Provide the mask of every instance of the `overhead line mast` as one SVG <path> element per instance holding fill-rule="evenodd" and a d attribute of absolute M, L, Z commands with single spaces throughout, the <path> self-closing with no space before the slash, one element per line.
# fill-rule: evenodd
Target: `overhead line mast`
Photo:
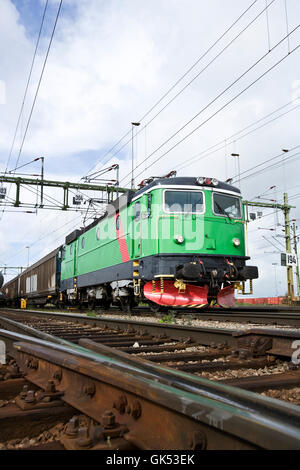
<path fill-rule="evenodd" d="M 283 211 L 285 220 L 284 231 L 285 231 L 286 249 L 286 253 L 291 253 L 292 249 L 291 244 L 291 238 L 290 215 L 290 210 L 296 207 L 289 205 L 288 200 L 288 194 L 284 193 L 284 204 L 273 203 L 269 203 L 250 201 L 243 201 L 243 203 L 246 207 L 247 222 L 249 222 L 248 211 L 248 206 L 257 207 L 262 207 L 266 208 L 279 209 Z M 288 265 L 286 266 L 287 272 L 287 276 L 288 298 L 288 302 L 291 303 L 294 298 L 294 288 L 293 271 L 293 267 Z"/>
<path fill-rule="evenodd" d="M 129 190 L 126 188 L 121 188 L 117 186 L 99 185 L 84 183 L 67 182 L 54 180 L 37 179 L 4 175 L 0 175 L 0 183 L 11 183 L 16 185 L 16 193 L 15 200 L 9 203 L 6 203 L 6 206 L 39 208 L 61 210 L 74 210 L 69 203 L 69 190 L 72 189 L 86 191 L 98 191 L 107 193 L 107 200 L 102 202 L 110 202 L 112 194 L 124 193 Z M 20 197 L 21 185 L 33 186 L 36 188 L 40 188 L 41 193 L 40 196 L 40 204 L 22 203 Z M 50 187 L 63 189 L 63 200 L 61 205 L 54 205 L 52 206 L 44 204 L 43 187 Z M 3 194 L 2 200 L 5 198 L 5 194 Z M 5 204 L 0 204 L 0 206 Z"/>
<path fill-rule="evenodd" d="M 293 234 L 294 250 L 296 258 L 297 265 L 296 266 L 296 271 L 297 289 L 298 299 L 300 299 L 300 276 L 299 267 L 298 250 L 297 243 L 299 238 L 296 232 L 297 228 L 294 221 L 292 228 Z"/>

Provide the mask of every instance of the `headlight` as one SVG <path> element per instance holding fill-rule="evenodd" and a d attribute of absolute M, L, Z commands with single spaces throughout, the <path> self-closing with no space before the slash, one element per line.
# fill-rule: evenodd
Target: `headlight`
<path fill-rule="evenodd" d="M 239 247 L 241 243 L 240 239 L 236 238 L 234 238 L 233 241 L 234 246 Z"/>
<path fill-rule="evenodd" d="M 184 242 L 184 237 L 181 235 L 177 235 L 175 238 L 176 243 L 181 244 Z"/>
<path fill-rule="evenodd" d="M 216 186 L 220 183 L 219 182 L 215 177 L 213 180 L 212 178 L 212 183 L 215 187 Z"/>
<path fill-rule="evenodd" d="M 199 177 L 197 178 L 197 182 L 199 185 L 203 185 L 205 181 L 205 178 L 203 177 Z"/>

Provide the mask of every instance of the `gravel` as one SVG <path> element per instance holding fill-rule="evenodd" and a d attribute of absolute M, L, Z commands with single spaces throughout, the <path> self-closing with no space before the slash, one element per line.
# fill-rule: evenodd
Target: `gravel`
<path fill-rule="evenodd" d="M 279 399 L 296 405 L 300 405 L 300 387 L 296 387 L 291 389 L 287 389 L 275 390 L 271 389 L 262 393 L 262 395 L 264 395 L 273 398 Z"/>
<path fill-rule="evenodd" d="M 20 450 L 25 448 L 37 446 L 48 443 L 53 442 L 59 442 L 64 432 L 67 423 L 62 422 L 57 424 L 49 429 L 44 431 L 39 435 L 35 437 L 25 437 L 21 439 L 15 439 L 0 443 L 0 450 Z M 79 422 L 79 426 L 89 426 L 93 421 L 88 417 L 84 415 L 74 415 L 78 416 Z"/>
<path fill-rule="evenodd" d="M 253 323 L 241 323 L 229 321 L 223 321 L 203 320 L 178 318 L 174 317 L 172 320 L 169 316 L 167 322 L 163 322 L 161 318 L 147 316 L 137 315 L 119 315 L 101 314 L 98 318 L 109 319 L 113 319 L 128 320 L 142 322 L 146 322 L 166 324 L 174 324 L 180 326 L 188 326 L 202 328 L 216 328 L 225 329 L 244 330 L 248 330 L 251 328 L 270 329 L 299 332 L 299 328 L 294 328 L 282 325 L 273 325 L 267 324 L 265 325 Z"/>
<path fill-rule="evenodd" d="M 204 346 L 194 346 L 192 347 L 188 347 L 183 350 L 181 349 L 176 350 L 172 351 L 164 351 L 162 350 L 158 352 L 146 352 L 136 353 L 135 356 L 153 356 L 163 354 L 169 354 L 171 355 L 175 353 L 190 353 L 195 352 L 193 353 L 202 352 L 206 352 L 212 350 L 208 347 Z M 177 344 L 175 343 L 168 343 L 171 344 Z M 163 345 L 166 346 L 166 345 L 167 344 Z"/>
<path fill-rule="evenodd" d="M 184 318 L 177 318 L 175 314 L 169 314 L 165 315 L 167 321 L 163 321 L 163 317 L 151 316 L 147 315 L 121 314 L 102 313 L 93 315 L 95 319 L 99 318 L 104 319 L 113 319 L 128 320 L 142 322 L 146 322 L 166 324 L 175 324 L 179 326 L 188 326 L 202 328 L 219 328 L 223 329 L 246 330 L 251 328 L 270 329 L 300 332 L 299 328 L 282 325 L 278 325 L 250 323 L 242 323 L 231 321 L 203 320 L 192 319 L 190 315 L 188 315 Z M 81 315 L 85 315 L 88 319 L 92 315 L 81 312 Z M 69 313 L 71 312 L 51 311 L 51 313 Z M 58 319 L 52 319 L 54 323 L 59 324 L 60 320 Z M 62 326 L 66 324 L 66 320 L 61 320 Z M 71 327 L 75 327 L 71 320 L 70 323 Z"/>
<path fill-rule="evenodd" d="M 20 439 L 14 439 L 0 444 L 0 450 L 20 450 L 25 448 L 32 447 L 51 442 L 59 441 L 65 427 L 65 423 L 58 423 L 58 424 L 40 434 L 39 436 L 31 438 L 27 437 Z"/>
<path fill-rule="evenodd" d="M 270 375 L 283 373 L 289 371 L 289 363 L 277 361 L 275 365 L 266 366 L 262 368 L 256 369 L 249 368 L 233 370 L 226 370 L 222 371 L 210 372 L 196 373 L 196 375 L 213 380 L 219 381 L 227 379 L 235 379 L 244 377 L 257 376 Z"/>

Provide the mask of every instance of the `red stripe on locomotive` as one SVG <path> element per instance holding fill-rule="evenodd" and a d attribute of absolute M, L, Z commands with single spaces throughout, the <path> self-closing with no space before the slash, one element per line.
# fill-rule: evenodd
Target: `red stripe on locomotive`
<path fill-rule="evenodd" d="M 123 262 L 126 262 L 130 260 L 128 249 L 124 235 L 121 218 L 119 213 L 116 213 L 114 217 L 115 221 L 116 229 L 116 236 L 118 241 L 121 257 Z M 119 216 L 119 226 L 117 229 L 117 219 Z"/>

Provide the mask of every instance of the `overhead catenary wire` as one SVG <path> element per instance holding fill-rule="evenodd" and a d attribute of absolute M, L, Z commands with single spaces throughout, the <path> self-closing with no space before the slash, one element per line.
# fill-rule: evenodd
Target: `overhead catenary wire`
<path fill-rule="evenodd" d="M 269 17 L 268 7 L 267 9 L 268 5 L 268 0 L 265 0 L 266 6 L 266 20 L 267 30 L 268 44 L 269 52 L 271 48 L 270 32 Z"/>
<path fill-rule="evenodd" d="M 280 253 L 281 251 L 281 249 L 276 245 L 271 240 L 264 236 L 261 237 L 265 240 L 274 247 L 275 247 L 278 252 Z"/>
<path fill-rule="evenodd" d="M 285 152 L 278 154 L 258 164 L 247 170 L 243 171 L 240 175 L 236 175 L 232 178 L 234 183 L 235 181 L 236 183 L 238 176 L 241 181 L 261 173 L 266 170 L 274 167 L 278 165 L 280 166 L 291 159 L 291 158 L 298 157 L 299 154 L 300 156 L 300 152 L 296 152 L 296 153 L 285 158 L 280 161 L 273 163 L 266 167 L 259 170 L 256 169 L 260 167 L 273 160 L 277 159 L 286 153 L 283 153 Z M 291 149 L 290 149 L 289 153 L 292 152 L 300 147 L 300 143 L 299 145 L 295 146 Z M 253 170 L 258 170 L 253 172 L 248 175 L 245 175 L 245 174 Z M 242 176 L 243 174 L 246 176 Z"/>
<path fill-rule="evenodd" d="M 65 227 L 69 225 L 77 224 L 77 221 L 81 220 L 81 215 L 79 216 L 77 215 L 74 217 L 69 221 L 51 231 L 47 230 L 47 232 L 41 235 L 27 246 L 31 247 L 37 244 L 41 241 L 48 237 L 52 236 L 53 234 L 62 229 L 66 230 L 65 229 Z M 13 256 L 9 257 L 7 262 L 9 262 L 12 260 L 25 250 L 24 246 L 23 248 L 14 254 Z M 27 237 L 26 236 L 25 234 L 23 238 Z"/>
<path fill-rule="evenodd" d="M 254 0 L 238 17 L 214 42 L 188 69 L 155 103 L 155 104 L 150 107 L 138 121 L 140 123 L 165 99 L 184 79 L 221 41 L 251 9 L 257 2 L 259 0 Z M 131 139 L 127 140 L 123 146 L 115 153 L 111 156 L 111 152 L 127 137 L 131 135 L 131 128 L 115 144 L 100 157 L 87 173 L 87 174 L 95 168 L 102 159 L 109 155 L 109 160 L 107 160 L 102 163 L 104 165 L 108 161 L 115 156 L 125 147 L 131 142 Z M 137 132 L 137 135 L 144 130 L 144 127 Z M 265 11 L 265 7 L 263 11 L 259 14 L 261 14 Z M 178 97 L 181 92 L 175 96 Z M 146 126 L 150 123 L 148 122 L 145 126 Z M 182 92 L 187 88 L 185 87 Z M 275 0 L 272 0 L 272 4 Z M 271 6 L 269 4 L 268 8 Z M 151 122 L 154 120 L 152 118 Z"/>
<path fill-rule="evenodd" d="M 189 82 L 185 85 L 183 89 L 176 94 L 166 105 L 139 130 L 137 131 L 136 136 L 137 136 L 144 130 L 145 126 L 149 126 L 173 101 L 180 96 L 182 92 L 186 90 L 204 71 L 208 69 L 208 67 L 214 63 L 216 59 L 220 57 L 248 28 L 265 12 L 265 8 L 261 12 L 240 31 L 221 51 Z M 116 155 L 131 142 L 132 139 L 130 139 L 123 144 L 123 145 L 111 158 Z M 140 164 L 136 166 L 136 168 L 140 166 L 154 154 L 152 153 L 145 158 Z M 272 0 L 270 4 L 266 8 L 268 8 L 277 0 Z M 129 172 L 125 177 L 123 177 L 121 181 L 125 179 L 129 176 Z M 159 149 L 157 149 L 153 152 L 155 153 Z"/>
<path fill-rule="evenodd" d="M 55 32 L 63 1 L 64 0 L 60 0 L 59 6 L 57 12 L 55 20 L 50 39 L 45 57 L 40 75 L 35 93 L 33 101 L 28 118 L 21 144 L 19 150 L 17 159 L 15 167 L 17 167 L 23 148 L 29 127 L 34 109 L 37 98 L 42 80 L 47 62 L 52 44 Z"/>
<path fill-rule="evenodd" d="M 286 30 L 288 34 L 289 31 L 289 20 L 288 15 L 287 0 L 284 0 L 285 12 L 286 26 Z M 290 52 L 290 41 L 289 37 L 287 38 L 288 52 Z"/>
<path fill-rule="evenodd" d="M 43 12 L 41 23 L 35 48 L 31 64 L 30 69 L 25 88 L 24 96 L 23 97 L 21 106 L 18 117 L 10 150 L 7 161 L 6 166 L 5 172 L 7 172 L 14 146 L 18 130 L 20 123 L 21 117 L 23 113 L 24 108 L 28 90 L 34 66 L 38 48 L 44 23 L 46 13 L 48 5 L 48 0 L 46 0 L 45 6 Z"/>
<path fill-rule="evenodd" d="M 191 165 L 197 160 L 198 161 L 204 159 L 213 154 L 227 148 L 231 144 L 240 140 L 248 136 L 270 124 L 283 117 L 295 110 L 300 108 L 300 104 L 285 112 L 277 116 L 255 128 L 242 135 L 239 138 L 238 135 L 250 128 L 284 108 L 293 102 L 299 99 L 299 97 L 278 108 L 272 112 L 265 116 L 252 123 L 239 131 L 224 139 L 226 141 L 222 140 L 191 157 L 187 158 L 184 162 L 181 162 L 177 165 L 172 168 L 175 169 L 181 169 L 186 168 Z"/>
<path fill-rule="evenodd" d="M 148 157 L 147 156 L 147 158 L 148 158 Z"/>
<path fill-rule="evenodd" d="M 45 57 L 40 75 L 33 101 L 27 121 L 27 122 L 21 143 L 18 153 L 17 159 L 15 165 L 14 172 L 18 165 L 22 151 L 25 141 L 31 120 L 38 94 L 44 73 L 51 47 L 57 24 L 61 9 L 63 1 L 64 0 L 60 0 L 59 6 L 57 12 L 55 20 L 50 39 Z M 1 220 L 5 211 L 6 210 L 2 210 L 2 215 L 0 219 Z M 40 31 L 43 29 L 41 27 Z M 44 23 L 44 16 L 43 21 Z"/>
<path fill-rule="evenodd" d="M 31 79 L 34 66 L 38 48 L 44 23 L 46 13 L 48 5 L 48 0 L 46 0 L 45 6 L 43 12 L 41 23 L 35 48 L 28 76 L 22 101 L 21 107 L 19 113 L 15 129 L 11 146 L 6 165 L 5 172 L 6 173 L 8 169 L 13 151 L 17 134 L 23 113 L 24 108 L 27 95 L 29 86 Z M 5 210 L 3 208 L 0 218 L 0 222 Z M 11 185 L 10 185 L 8 193 L 10 192 Z M 7 205 L 5 203 L 4 207 Z"/>
<path fill-rule="evenodd" d="M 233 23 L 230 27 L 226 29 L 224 33 L 215 41 L 213 45 L 208 48 L 208 49 L 182 76 L 163 96 L 162 98 L 161 98 L 156 102 L 154 106 L 153 106 L 142 116 L 141 120 L 145 118 L 176 86 L 180 83 L 197 64 L 220 42 L 222 38 L 224 38 L 229 31 L 238 23 L 255 4 L 258 1 L 253 1 L 250 5 Z M 257 17 L 256 17 L 247 27 L 254 22 Z M 22 148 L 23 143 L 23 141 L 21 146 Z M 26 133 L 28 131 L 25 131 L 25 135 Z M 245 27 L 243 31 L 246 29 Z"/>
<path fill-rule="evenodd" d="M 300 48 L 300 44 L 299 44 L 291 50 L 290 53 L 286 54 L 264 72 L 260 75 L 241 91 L 228 101 L 210 116 L 202 122 L 165 152 L 150 164 L 149 163 L 148 168 L 152 166 L 164 157 L 203 126 L 223 110 L 230 104 L 238 98 L 246 91 L 263 78 L 286 59 L 288 57 L 289 57 Z M 150 154 L 148 158 L 152 156 L 172 139 L 215 102 L 234 85 L 273 51 L 286 40 L 286 35 L 268 52 L 261 57 L 249 68 L 233 82 L 227 87 L 216 97 L 211 101 L 187 122 L 179 129 L 174 133 Z M 298 24 L 289 34 L 293 34 L 300 26 Z M 144 163 L 142 160 L 135 168 L 136 169 Z M 140 176 L 143 173 L 141 172 L 136 175 L 136 177 Z M 129 174 L 121 180 L 122 182 Z"/>
<path fill-rule="evenodd" d="M 297 184 L 297 185 L 290 187 L 289 186 L 289 191 L 290 191 L 296 188 L 300 187 L 300 184 Z M 276 187 L 277 191 L 282 190 L 283 192 L 283 186 L 277 186 L 276 184 Z M 258 198 L 260 196 L 254 196 L 256 197 L 247 198 L 245 199 L 251 200 L 251 201 Z M 264 194 L 271 190 L 271 188 L 268 189 L 268 190 L 261 194 Z M 273 190 L 273 187 L 272 188 Z"/>

